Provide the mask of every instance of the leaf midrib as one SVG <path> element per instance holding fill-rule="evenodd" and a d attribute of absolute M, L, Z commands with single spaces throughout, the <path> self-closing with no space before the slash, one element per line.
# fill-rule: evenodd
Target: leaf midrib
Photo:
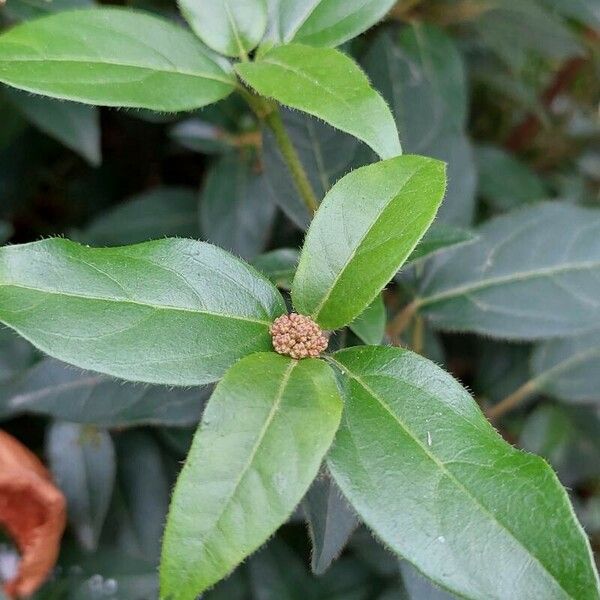
<path fill-rule="evenodd" d="M 0 283 L 0 289 L 4 287 L 22 289 L 39 293 L 78 299 L 83 300 L 89 300 L 101 302 L 111 302 L 117 304 L 129 304 L 155 310 L 169 310 L 197 314 L 203 314 L 216 317 L 227 318 L 260 324 L 269 326 L 271 321 L 265 321 L 242 316 L 197 309 L 167 305 L 158 305 L 149 303 L 145 303 L 131 299 L 123 299 L 104 297 L 100 297 L 83 294 L 79 294 L 49 290 L 41 288 L 36 288 L 20 284 L 8 283 Z"/>
<path fill-rule="evenodd" d="M 423 452 L 458 488 L 463 490 L 466 494 L 482 512 L 486 514 L 503 529 L 524 549 L 527 555 L 533 558 L 567 596 L 569 598 L 574 598 L 563 586 L 561 582 L 555 577 L 541 561 L 503 522 L 498 519 L 496 515 L 484 506 L 479 500 L 452 472 L 448 470 L 445 464 L 436 457 L 391 409 L 385 401 L 378 395 L 363 381 L 361 377 L 354 373 L 345 365 L 332 357 L 328 358 L 360 385 L 368 394 L 372 396 L 400 427 Z"/>
<path fill-rule="evenodd" d="M 470 282 L 436 294 L 419 298 L 416 301 L 419 307 L 423 307 L 474 292 L 508 283 L 516 283 L 538 278 L 551 277 L 554 275 L 574 271 L 582 271 L 600 268 L 600 261 L 590 261 L 592 262 L 570 263 L 562 265 L 543 268 L 534 271 L 515 273 L 503 276 L 493 277 L 475 282 Z"/>

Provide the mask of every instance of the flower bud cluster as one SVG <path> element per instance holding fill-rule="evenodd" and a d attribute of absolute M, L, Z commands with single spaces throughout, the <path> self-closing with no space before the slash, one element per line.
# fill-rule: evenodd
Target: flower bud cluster
<path fill-rule="evenodd" d="M 316 323 L 308 316 L 292 313 L 277 318 L 270 327 L 274 348 L 277 353 L 289 356 L 295 359 L 319 356 L 328 346 L 328 339 Z"/>

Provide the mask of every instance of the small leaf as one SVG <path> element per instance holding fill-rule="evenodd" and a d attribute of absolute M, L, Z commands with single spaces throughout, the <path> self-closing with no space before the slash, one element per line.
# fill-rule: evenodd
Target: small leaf
<path fill-rule="evenodd" d="M 98 541 L 111 499 L 116 470 L 115 453 L 111 438 L 108 432 L 91 427 L 85 427 L 75 424 L 57 421 L 52 424 L 47 432 L 46 449 L 51 471 L 56 483 L 65 495 L 67 502 L 68 519 L 81 546 L 86 550 L 91 551 L 96 549 Z"/>
<path fill-rule="evenodd" d="M 205 239 L 247 260 L 251 259 L 264 249 L 267 244 L 275 214 L 275 208 L 268 198 L 265 175 L 255 172 L 256 166 L 250 162 L 239 157 L 237 153 L 229 153 L 217 161 L 207 173 L 200 201 L 200 223 Z"/>
<path fill-rule="evenodd" d="M 103 214 L 90 223 L 78 237 L 88 244 L 102 246 L 113 246 L 131 244 L 170 236 L 187 237 L 199 237 L 197 196 L 193 189 L 174 187 L 158 187 L 132 197 Z"/>
<path fill-rule="evenodd" d="M 365 74 L 351 58 L 334 49 L 314 48 L 298 44 L 291 44 L 274 48 L 253 63 L 238 63 L 235 67 L 239 75 L 252 87 L 262 95 L 272 98 L 285 105 L 308 113 L 322 119 L 331 125 L 353 135 L 366 143 L 383 158 L 392 158 L 402 153 L 393 117 L 385 102 L 371 86 Z"/>
<path fill-rule="evenodd" d="M 274 353 L 257 353 L 236 362 L 217 386 L 206 410 L 174 492 L 163 544 L 161 571 L 161 595 L 175 599 L 192 598 L 226 575 L 247 556 L 255 550 L 289 517 L 314 478 L 338 426 L 341 412 L 341 402 L 333 372 L 324 362 L 312 358 L 297 362 Z"/>
<path fill-rule="evenodd" d="M 99 114 L 98 109 L 84 105 L 36 96 L 9 88 L 2 91 L 24 115 L 31 123 L 69 148 L 80 155 L 92 166 L 98 166 L 101 162 L 100 131 Z"/>
<path fill-rule="evenodd" d="M 170 129 L 169 134 L 171 138 L 184 148 L 196 152 L 207 154 L 220 154 L 235 149 L 235 137 L 224 128 L 212 123 L 195 118 L 191 118 L 178 122 Z"/>
<path fill-rule="evenodd" d="M 539 391 L 567 402 L 600 402 L 600 331 L 595 331 L 585 335 L 547 341 L 537 346 L 532 355 L 531 363 L 534 388 Z"/>
<path fill-rule="evenodd" d="M 376 345 L 381 343 L 385 334 L 386 318 L 386 311 L 382 295 L 380 294 L 375 299 L 353 322 L 349 324 L 350 329 L 366 344 L 371 344 Z"/>
<path fill-rule="evenodd" d="M 600 294 L 600 211 L 557 202 L 538 204 L 492 219 L 476 230 L 479 238 L 475 243 L 445 253 L 433 263 L 421 283 L 419 307 L 435 328 L 468 331 L 508 339 L 536 339 L 581 333 L 597 327 L 600 320 L 600 304 L 596 301 Z"/>
<path fill-rule="evenodd" d="M 194 31 L 206 45 L 221 54 L 234 57 L 245 57 L 260 41 L 266 29 L 267 23 L 267 12 L 265 0 L 213 0 L 209 2 L 193 0 L 178 0 L 179 8 Z"/>
<path fill-rule="evenodd" d="M 343 550 L 351 535 L 358 525 L 358 520 L 355 514 L 333 480 L 326 475 L 316 479 L 304 499 L 302 505 L 307 521 L 312 544 L 311 565 L 313 573 L 320 575 L 324 573 Z"/>
<path fill-rule="evenodd" d="M 337 46 L 355 37 L 382 19 L 394 4 L 396 0 L 346 0 L 342 3 L 337 0 L 305 0 L 301 3 L 294 0 L 268 0 L 270 17 L 270 26 L 267 39 L 277 42 L 287 43 L 293 40 L 315 46 Z"/>
<path fill-rule="evenodd" d="M 299 251 L 291 248 L 281 248 L 263 254 L 255 258 L 252 263 L 254 267 L 266 276 L 273 284 L 282 289 L 288 290 L 291 289 L 293 278 L 295 274 L 299 258 Z"/>
<path fill-rule="evenodd" d="M 498 597 L 525 598 L 596 598 L 600 590 L 588 541 L 556 476 L 541 458 L 518 451 L 503 440 L 482 415 L 472 398 L 452 377 L 425 358 L 397 347 L 357 347 L 336 353 L 333 357 L 347 378 L 344 418 L 329 457 L 329 467 L 338 485 L 364 521 L 387 546 L 412 563 L 429 578 L 458 595 L 475 599 Z"/>
<path fill-rule="evenodd" d="M 477 239 L 477 236 L 469 230 L 448 225 L 442 222 L 434 222 L 425 234 L 419 243 L 407 259 L 405 264 L 412 263 L 431 257 L 439 252 L 444 251 L 454 246 L 460 245 L 471 242 Z"/>
<path fill-rule="evenodd" d="M 324 328 L 335 329 L 350 322 L 364 310 L 393 276 L 416 245 L 433 220 L 443 197 L 445 185 L 444 165 L 437 160 L 411 155 L 396 158 L 357 169 L 339 181 L 326 196 L 308 231 L 292 289 L 292 297 L 296 310 L 313 318 Z"/>
<path fill-rule="evenodd" d="M 541 179 L 526 165 L 500 148 L 489 146 L 481 146 L 476 149 L 476 156 L 479 174 L 479 193 L 495 210 L 502 211 L 508 210 L 523 204 L 541 199 L 547 196 L 547 192 Z"/>
<path fill-rule="evenodd" d="M 239 358 L 251 352 L 271 349 L 270 323 L 286 310 L 283 300 L 274 287 L 253 269 L 224 251 L 205 243 L 182 239 L 166 239 L 118 248 L 90 248 L 62 239 L 50 239 L 30 244 L 0 247 L 0 319 L 43 351 L 65 362 L 130 380 L 177 385 L 196 385 L 215 381 Z"/>
<path fill-rule="evenodd" d="M 167 21 L 140 11 L 116 8 L 100 8 L 61 12 L 15 26 L 0 36 L 0 81 L 17 88 L 44 95 L 90 104 L 143 108 L 161 111 L 177 111 L 194 109 L 224 98 L 234 90 L 235 81 L 229 65 L 208 51 L 192 34 Z M 130 32 L 144 32 L 143 36 L 132 36 Z"/>
<path fill-rule="evenodd" d="M 24 414 L 39 414 L 78 423 L 93 424 L 101 427 L 122 428 L 146 424 L 180 426 L 193 425 L 198 422 L 210 391 L 209 387 L 179 388 L 174 389 L 161 386 L 148 386 L 129 384 L 92 372 L 75 369 L 50 357 L 39 362 L 23 373 L 14 381 L 0 386 L 0 417 L 6 418 Z M 4 366 L 0 354 L 0 381 Z"/>
<path fill-rule="evenodd" d="M 318 200 L 322 199 L 336 181 L 350 170 L 354 162 L 360 143 L 356 138 L 330 126 L 323 122 L 304 113 L 285 109 L 281 111 L 284 125 L 310 181 Z M 300 196 L 271 130 L 266 126 L 263 131 L 263 159 L 270 192 L 273 200 L 292 221 L 301 229 L 307 229 L 313 216 Z"/>

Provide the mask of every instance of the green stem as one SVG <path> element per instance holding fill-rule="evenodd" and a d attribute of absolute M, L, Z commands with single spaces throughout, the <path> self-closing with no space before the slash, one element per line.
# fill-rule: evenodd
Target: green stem
<path fill-rule="evenodd" d="M 310 212 L 313 213 L 318 209 L 318 203 L 317 198 L 296 150 L 286 131 L 278 109 L 275 107 L 266 117 L 265 121 L 273 133 L 281 153 L 287 165 L 299 193 Z"/>

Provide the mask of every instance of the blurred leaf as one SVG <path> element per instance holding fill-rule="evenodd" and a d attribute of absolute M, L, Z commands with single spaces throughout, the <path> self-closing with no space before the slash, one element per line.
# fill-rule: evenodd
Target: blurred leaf
<path fill-rule="evenodd" d="M 204 181 L 200 204 L 200 223 L 205 239 L 247 260 L 251 259 L 264 249 L 270 236 L 276 208 L 268 198 L 265 176 L 261 173 L 256 172 L 257 165 L 241 157 L 236 153 L 229 153 L 218 160 L 208 172 Z"/>
<path fill-rule="evenodd" d="M 402 153 L 394 120 L 384 100 L 371 86 L 365 74 L 351 58 L 334 49 L 316 48 L 299 44 L 292 44 L 273 48 L 253 63 L 236 63 L 235 68 L 242 79 L 262 95 L 276 100 L 286 106 L 300 110 L 317 117 L 337 128 L 353 135 L 366 143 L 383 158 L 392 158 Z"/>
<path fill-rule="evenodd" d="M 213 0 L 209 3 L 192 0 L 179 0 L 178 5 L 181 11 L 193 30 L 205 44 L 217 52 L 232 57 L 245 57 L 260 41 L 266 29 L 267 23 L 267 12 L 265 0 Z"/>
<path fill-rule="evenodd" d="M 303 3 L 292 0 L 267 0 L 270 24 L 267 39 L 272 42 L 281 42 L 288 43 L 292 40 L 316 46 L 337 46 L 358 35 L 382 19 L 394 4 L 395 0 L 348 0 L 342 3 L 337 0 L 307 0 Z"/>
<path fill-rule="evenodd" d="M 479 175 L 479 193 L 496 211 L 506 211 L 523 204 L 544 198 L 548 195 L 542 180 L 527 166 L 500 148 L 491 146 L 480 146 L 475 149 Z"/>
<path fill-rule="evenodd" d="M 357 139 L 331 127 L 323 122 L 300 112 L 285 109 L 281 111 L 285 128 L 297 152 L 318 199 L 322 199 L 334 183 L 350 169 L 356 155 L 359 143 Z M 269 190 L 274 201 L 300 229 L 306 229 L 312 220 L 312 216 L 298 193 L 296 186 L 282 157 L 272 132 L 266 127 L 263 133 L 263 157 Z"/>
<path fill-rule="evenodd" d="M 574 55 L 581 54 L 583 50 L 576 37 L 560 18 L 543 9 L 541 5 L 533 0 L 502 0 L 493 4 L 474 21 L 472 27 L 484 44 L 514 71 L 521 71 L 525 66 L 530 54 L 534 53 L 550 59 L 563 60 Z"/>
<path fill-rule="evenodd" d="M 224 98 L 234 90 L 235 80 L 228 64 L 208 51 L 193 34 L 165 20 L 140 11 L 108 7 L 95 9 L 66 11 L 19 24 L 0 35 L 0 81 L 17 88 L 57 98 L 97 105 L 145 108 L 160 111 L 177 111 L 194 109 Z M 143 31 L 145 39 L 152 40 L 151 53 L 147 44 L 137 37 L 129 35 L 133 31 Z M 35 47 L 28 42 L 36 39 Z"/>
<path fill-rule="evenodd" d="M 567 495 L 548 465 L 541 459 L 514 449 L 496 433 L 465 389 L 446 372 L 420 356 L 400 348 L 363 346 L 335 353 L 333 358 L 348 380 L 345 396 L 344 419 L 327 462 L 338 485 L 360 516 L 383 542 L 437 583 L 462 596 L 481 599 L 504 595 L 509 588 L 512 597 L 529 597 L 533 589 L 542 598 L 590 595 L 600 592 L 588 542 L 572 511 Z"/>
<path fill-rule="evenodd" d="M 445 167 L 440 161 L 413 155 L 406 155 L 357 169 L 340 180 L 327 195 L 311 224 L 307 234 L 292 288 L 292 300 L 297 311 L 310 316 L 325 329 L 336 329 L 353 321 L 374 299 L 408 257 L 433 220 L 443 197 L 445 186 Z M 368 204 L 360 201 L 365 198 L 369 198 Z"/>
<path fill-rule="evenodd" d="M 113 510 L 115 531 L 109 538 L 118 542 L 121 548 L 133 555 L 148 559 L 155 568 L 158 564 L 162 536 L 168 508 L 171 485 L 161 454 L 159 445 L 149 433 L 141 431 L 132 431 L 118 436 L 116 443 L 118 459 L 118 472 L 116 501 Z"/>
<path fill-rule="evenodd" d="M 50 13 L 79 8 L 88 8 L 95 5 L 94 0 L 12 0 L 0 8 L 6 13 L 11 20 L 28 20 L 40 17 Z"/>
<path fill-rule="evenodd" d="M 199 119 L 193 118 L 178 122 L 169 130 L 170 137 L 183 147 L 191 151 L 209 154 L 219 154 L 235 148 L 234 141 L 234 137 L 223 128 L 209 122 L 203 121 Z"/>
<path fill-rule="evenodd" d="M 363 64 L 376 89 L 380 91 L 391 107 L 397 122 L 404 151 L 434 157 L 448 163 L 448 188 L 438 217 L 445 222 L 462 226 L 470 225 L 474 212 L 476 172 L 471 145 L 465 133 L 468 107 L 468 89 L 463 60 L 453 40 L 443 31 L 431 25 L 416 22 L 402 30 L 397 37 L 387 30 L 378 35 L 367 53 Z"/>
<path fill-rule="evenodd" d="M 358 519 L 335 483 L 328 474 L 324 474 L 315 480 L 302 503 L 303 510 L 307 520 L 309 532 L 312 544 L 311 561 L 311 566 L 313 573 L 320 575 L 327 571 L 333 561 L 338 558 L 358 524 Z"/>
<path fill-rule="evenodd" d="M 453 600 L 455 596 L 439 588 L 427 579 L 414 567 L 409 562 L 402 560 L 399 566 L 402 577 L 402 582 L 407 595 L 401 600 Z M 398 600 L 403 597 L 398 595 Z"/>
<path fill-rule="evenodd" d="M 597 402 L 600 406 L 600 329 L 585 335 L 547 341 L 538 345 L 533 352 L 531 364 L 535 388 L 544 393 L 567 402 Z"/>
<path fill-rule="evenodd" d="M 99 246 L 117 246 L 136 243 L 169 236 L 197 238 L 199 235 L 197 197 L 193 189 L 181 187 L 158 187 L 134 196 L 106 212 L 91 222 L 78 237 L 86 243 Z"/>
<path fill-rule="evenodd" d="M 255 258 L 252 263 L 254 267 L 267 277 L 273 284 L 280 288 L 287 290 L 291 289 L 292 281 L 295 274 L 300 254 L 298 250 L 290 248 L 282 248 L 259 255 Z"/>
<path fill-rule="evenodd" d="M 24 115 L 31 123 L 81 156 L 92 166 L 98 166 L 101 162 L 100 130 L 99 113 L 97 108 L 35 95 L 9 88 L 2 91 Z"/>
<path fill-rule="evenodd" d="M 88 368 L 130 380 L 173 385 L 199 385 L 217 380 L 239 358 L 253 352 L 271 349 L 270 322 L 285 311 L 284 301 L 276 288 L 249 266 L 226 252 L 209 244 L 183 239 L 166 239 L 118 248 L 91 248 L 58 238 L 23 245 L 0 247 L 0 319 L 51 356 L 83 368 Z"/>
<path fill-rule="evenodd" d="M 4 221 L 0 221 L 0 244 L 2 244 L 8 240 L 12 236 L 13 232 L 12 225 L 9 223 Z"/>
<path fill-rule="evenodd" d="M 349 328 L 366 344 L 371 344 L 375 345 L 381 343 L 385 334 L 386 318 L 386 310 L 382 296 L 380 293 L 375 299 L 353 322 L 349 324 Z"/>
<path fill-rule="evenodd" d="M 600 27 L 600 2 L 597 0 L 541 0 L 542 4 L 546 6 L 553 12 L 567 18 L 571 18 L 578 21 L 582 24 L 598 28 Z"/>
<path fill-rule="evenodd" d="M 161 590 L 164 597 L 175 594 L 192 598 L 221 579 L 258 547 L 289 517 L 316 475 L 338 427 L 342 407 L 333 372 L 324 362 L 313 359 L 298 361 L 271 352 L 251 354 L 236 363 L 215 388 L 174 491 L 164 537 L 161 565 Z M 255 485 L 258 477 L 265 485 Z"/>
<path fill-rule="evenodd" d="M 555 202 L 538 204 L 492 219 L 475 231 L 480 237 L 475 243 L 445 253 L 432 264 L 421 283 L 419 307 L 434 327 L 445 330 L 469 331 L 500 338 L 517 340 L 537 339 L 581 333 L 597 327 L 600 317 L 600 306 L 596 301 L 600 294 L 600 211 Z"/>
<path fill-rule="evenodd" d="M 0 416 L 5 418 L 25 413 L 41 414 L 73 422 L 92 424 L 103 427 L 120 428 L 146 424 L 181 426 L 194 424 L 198 422 L 210 389 L 197 387 L 172 389 L 166 387 L 128 384 L 93 372 L 79 370 L 48 357 L 29 369 L 14 381 L 0 386 Z M 2 363 L 2 354 L 0 354 L 0 370 Z"/>
<path fill-rule="evenodd" d="M 35 360 L 36 354 L 35 350 L 31 344 L 8 329 L 0 327 L 0 391 L 4 388 L 5 382 L 18 375 L 32 364 Z M 0 414 L 3 412 L 0 407 Z"/>
<path fill-rule="evenodd" d="M 445 224 L 446 223 L 434 221 L 406 261 L 405 264 L 412 263 L 428 258 L 451 247 L 471 242 L 478 238 L 472 231 Z"/>
<path fill-rule="evenodd" d="M 66 497 L 69 522 L 81 546 L 89 552 L 97 548 L 98 541 L 110 503 L 116 472 L 115 452 L 109 432 L 92 427 L 88 427 L 66 422 L 56 421 L 48 428 L 46 442 L 46 452 L 53 478 Z"/>

